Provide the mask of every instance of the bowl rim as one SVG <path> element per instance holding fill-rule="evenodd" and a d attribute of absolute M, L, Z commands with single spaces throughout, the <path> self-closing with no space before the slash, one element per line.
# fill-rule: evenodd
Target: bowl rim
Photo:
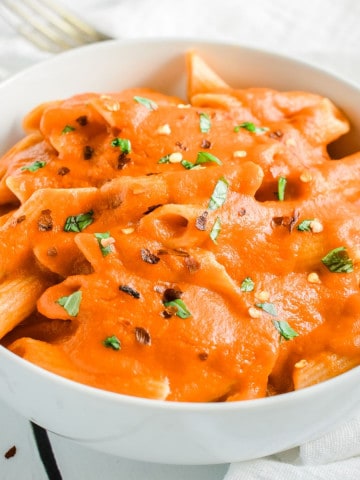
<path fill-rule="evenodd" d="M 355 367 L 337 376 L 314 385 L 298 390 L 267 397 L 227 402 L 189 402 L 152 399 L 133 396 L 101 389 L 72 380 L 47 370 L 18 356 L 0 344 L 0 358 L 4 356 L 18 367 L 23 368 L 31 374 L 38 375 L 50 383 L 54 382 L 67 389 L 72 389 L 79 393 L 110 401 L 160 409 L 194 412 L 202 411 L 206 412 L 217 411 L 250 410 L 260 408 L 272 408 L 276 403 L 280 405 L 291 402 L 300 403 L 305 399 L 312 396 L 316 397 L 317 392 L 324 390 L 333 391 L 344 381 L 360 375 L 360 366 Z M 0 95 L 13 84 L 48 67 L 76 58 L 89 51 L 100 51 L 115 47 L 131 49 L 145 44 L 155 48 L 163 44 L 175 44 L 183 48 L 200 47 L 233 48 L 246 53 L 275 58 L 294 66 L 299 66 L 306 71 L 313 71 L 324 78 L 328 78 L 354 89 L 360 93 L 360 85 L 346 77 L 325 67 L 321 67 L 310 61 L 295 57 L 266 48 L 245 45 L 232 40 L 178 37 L 140 37 L 124 39 L 113 39 L 72 49 L 41 60 L 8 77 L 0 83 Z"/>

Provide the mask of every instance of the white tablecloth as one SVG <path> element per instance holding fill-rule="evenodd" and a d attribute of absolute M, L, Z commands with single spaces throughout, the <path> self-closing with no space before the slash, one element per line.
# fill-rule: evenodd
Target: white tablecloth
<path fill-rule="evenodd" d="M 349 79 L 360 83 L 360 2 L 355 0 L 330 1 L 326 0 L 81 0 L 61 0 L 61 2 L 110 35 L 119 38 L 152 37 L 178 37 L 229 40 L 245 45 L 264 48 L 314 63 Z M 144 480 L 275 480 L 355 480 L 360 477 L 360 412 L 358 416 L 319 440 L 284 453 L 264 459 L 231 465 L 188 467 L 144 464 L 93 452 L 51 434 L 49 436 L 57 464 L 64 480 L 113 480 L 117 479 Z M 48 475 L 41 460 L 30 423 L 6 406 L 0 403 L 0 480 L 36 480 L 58 480 L 57 472 Z M 46 58 L 50 55 L 39 51 L 17 35 L 0 17 L 0 81 L 36 62 Z"/>

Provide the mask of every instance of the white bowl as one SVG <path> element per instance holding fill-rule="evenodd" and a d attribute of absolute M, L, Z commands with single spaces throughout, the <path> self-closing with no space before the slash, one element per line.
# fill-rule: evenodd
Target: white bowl
<path fill-rule="evenodd" d="M 113 393 L 78 384 L 48 372 L 18 357 L 0 346 L 0 398 L 26 417 L 53 432 L 98 450 L 133 459 L 174 464 L 213 464 L 251 459 L 287 449 L 316 437 L 350 415 L 358 407 L 360 396 L 360 369 L 356 368 L 331 380 L 299 391 L 263 399 L 224 403 L 183 403 L 142 399 Z M 349 150 L 359 149 L 360 127 L 360 90 L 355 86 L 309 65 L 273 54 L 233 45 L 185 40 L 168 40 L 122 41 L 103 43 L 72 51 L 40 64 L 10 79 L 0 86 L 0 155 L 22 136 L 21 123 L 23 116 L 38 103 L 87 91 L 112 91 L 135 86 L 147 86 L 181 96 L 185 96 L 185 67 L 184 52 L 193 47 L 233 86 L 266 86 L 284 90 L 299 89 L 329 96 L 352 120 L 352 132 L 346 139 Z M 338 148 L 343 149 L 344 143 L 338 142 Z"/>

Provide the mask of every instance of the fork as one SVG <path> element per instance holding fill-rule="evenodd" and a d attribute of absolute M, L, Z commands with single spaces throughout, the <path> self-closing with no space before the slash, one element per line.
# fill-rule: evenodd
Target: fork
<path fill-rule="evenodd" d="M 33 44 L 39 49 L 54 53 L 73 48 L 86 44 L 110 39 L 110 37 L 98 31 L 71 12 L 67 10 L 56 2 L 52 0 L 1 0 L 1 5 L 0 14 L 17 32 Z"/>

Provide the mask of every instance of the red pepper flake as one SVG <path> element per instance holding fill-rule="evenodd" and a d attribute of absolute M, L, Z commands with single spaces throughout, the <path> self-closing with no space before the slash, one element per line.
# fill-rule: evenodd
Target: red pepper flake
<path fill-rule="evenodd" d="M 129 286 L 127 285 L 120 285 L 119 288 L 119 290 L 133 297 L 134 298 L 139 299 L 140 297 L 140 293 L 135 290 Z"/>
<path fill-rule="evenodd" d="M 81 126 L 86 126 L 88 123 L 88 119 L 86 115 L 82 115 L 80 116 L 76 119 L 76 122 Z"/>
<path fill-rule="evenodd" d="M 200 269 L 200 263 L 194 258 L 189 256 L 185 258 L 185 264 L 188 269 L 190 273 L 194 273 Z"/>
<path fill-rule="evenodd" d="M 162 301 L 163 303 L 167 303 L 175 300 L 180 299 L 183 292 L 181 290 L 173 288 L 167 288 L 163 293 Z"/>
<path fill-rule="evenodd" d="M 57 256 L 58 253 L 56 247 L 51 247 L 47 250 L 47 254 L 49 257 L 53 257 Z"/>
<path fill-rule="evenodd" d="M 206 149 L 212 148 L 211 147 L 211 142 L 207 139 L 202 139 L 201 146 L 201 148 Z"/>
<path fill-rule="evenodd" d="M 26 216 L 27 215 L 21 215 L 16 219 L 16 223 L 19 224 L 23 222 L 24 220 L 25 222 Z"/>
<path fill-rule="evenodd" d="M 206 230 L 206 226 L 208 214 L 208 211 L 204 211 L 200 216 L 196 218 L 196 220 L 195 225 L 197 229 L 201 231 L 205 231 Z"/>
<path fill-rule="evenodd" d="M 292 215 L 293 216 L 284 216 L 274 217 L 273 216 L 272 221 L 275 226 L 283 226 L 287 228 L 288 228 L 289 232 L 291 233 L 295 226 L 299 218 L 300 214 L 299 210 L 295 209 Z"/>
<path fill-rule="evenodd" d="M 198 358 L 202 361 L 206 361 L 208 358 L 209 354 L 206 352 L 201 352 L 198 354 Z"/>
<path fill-rule="evenodd" d="M 178 146 L 181 150 L 186 151 L 188 150 L 188 147 L 183 144 L 182 142 L 178 141 L 176 143 L 175 141 L 175 146 Z"/>
<path fill-rule="evenodd" d="M 149 331 L 142 327 L 135 327 L 135 337 L 138 343 L 142 344 L 143 345 L 151 345 L 151 337 Z"/>
<path fill-rule="evenodd" d="M 238 215 L 240 216 L 244 216 L 246 213 L 246 209 L 244 208 L 240 208 L 239 212 L 238 210 Z"/>
<path fill-rule="evenodd" d="M 8 459 L 9 459 L 15 456 L 17 450 L 15 445 L 11 447 L 4 455 L 5 458 Z"/>
<path fill-rule="evenodd" d="M 64 167 L 60 167 L 57 172 L 58 175 L 63 176 L 69 173 L 70 171 L 71 170 L 67 167 L 63 166 Z"/>
<path fill-rule="evenodd" d="M 91 146 L 87 145 L 83 147 L 83 156 L 85 160 L 90 160 L 92 157 L 94 153 L 94 149 Z"/>
<path fill-rule="evenodd" d="M 147 215 L 154 211 L 156 209 L 162 206 L 162 204 L 158 204 L 150 206 L 149 206 L 147 210 L 143 213 L 143 215 Z"/>
<path fill-rule="evenodd" d="M 41 231 L 51 231 L 53 227 L 53 222 L 51 214 L 51 210 L 47 209 L 41 211 L 41 215 L 38 221 L 38 230 Z"/>
<path fill-rule="evenodd" d="M 270 134 L 268 134 L 270 138 L 277 139 L 281 138 L 283 136 L 283 132 L 282 131 L 278 129 L 279 130 L 272 131 L 268 133 Z"/>
<path fill-rule="evenodd" d="M 121 152 L 118 158 L 117 168 L 118 170 L 122 170 L 125 166 L 126 164 L 130 162 L 130 158 L 128 157 L 126 152 Z"/>
<path fill-rule="evenodd" d="M 141 257 L 144 262 L 151 264 L 157 264 L 160 260 L 161 259 L 157 256 L 151 253 L 150 250 L 146 249 L 141 249 Z"/>

